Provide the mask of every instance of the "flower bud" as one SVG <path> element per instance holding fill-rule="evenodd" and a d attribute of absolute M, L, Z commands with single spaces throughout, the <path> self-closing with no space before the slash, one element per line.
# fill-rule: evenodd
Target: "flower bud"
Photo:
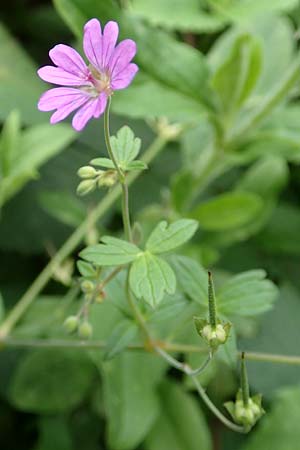
<path fill-rule="evenodd" d="M 118 179 L 118 175 L 116 171 L 114 170 L 109 170 L 105 172 L 98 178 L 98 186 L 101 187 L 111 187 L 116 183 Z"/>
<path fill-rule="evenodd" d="M 97 175 L 97 171 L 94 167 L 90 166 L 84 166 L 80 168 L 77 173 L 80 178 L 92 178 L 96 176 Z"/>
<path fill-rule="evenodd" d="M 95 286 L 93 282 L 89 280 L 84 280 L 83 282 L 82 280 L 80 287 L 81 285 L 81 290 L 85 293 L 90 293 L 94 291 Z"/>
<path fill-rule="evenodd" d="M 96 183 L 94 179 L 88 179 L 90 180 L 85 180 L 79 183 L 78 187 L 77 188 L 77 194 L 81 196 L 83 196 L 91 192 L 95 189 L 96 185 Z"/>
<path fill-rule="evenodd" d="M 79 320 L 77 316 L 69 316 L 64 322 L 63 326 L 66 332 L 69 333 L 73 333 L 77 329 L 79 322 Z"/>
<path fill-rule="evenodd" d="M 91 324 L 87 321 L 83 321 L 85 322 L 81 323 L 78 329 L 78 333 L 80 338 L 84 339 L 88 339 L 92 336 L 92 332 L 93 332 Z"/>

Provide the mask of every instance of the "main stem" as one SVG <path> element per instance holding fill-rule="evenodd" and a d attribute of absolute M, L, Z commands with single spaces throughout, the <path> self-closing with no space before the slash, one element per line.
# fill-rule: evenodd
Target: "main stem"
<path fill-rule="evenodd" d="M 127 240 L 131 242 L 132 240 L 132 235 L 130 222 L 129 207 L 129 201 L 128 186 L 126 180 L 125 174 L 120 167 L 116 158 L 113 150 L 111 146 L 110 133 L 109 118 L 111 102 L 111 98 L 109 96 L 107 106 L 104 113 L 104 133 L 107 150 L 110 157 L 113 163 L 118 174 L 119 181 L 121 185 L 122 189 L 122 215 L 125 235 Z"/>

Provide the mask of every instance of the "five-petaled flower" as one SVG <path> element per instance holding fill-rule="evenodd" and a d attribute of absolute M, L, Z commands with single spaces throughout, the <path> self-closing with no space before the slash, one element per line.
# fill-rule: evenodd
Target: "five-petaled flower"
<path fill-rule="evenodd" d="M 53 124 L 65 119 L 69 114 L 77 110 L 71 123 L 75 130 L 81 131 L 92 117 L 97 118 L 104 112 L 107 104 L 108 97 L 116 90 L 124 89 L 130 84 L 138 70 L 137 65 L 131 62 L 136 52 L 136 43 L 130 39 L 123 40 L 116 46 L 119 31 L 117 22 L 110 21 L 105 25 L 102 35 L 100 22 L 96 19 L 92 19 L 86 23 L 84 29 L 83 46 L 85 54 L 90 64 L 88 66 L 78 52 L 69 46 L 61 44 L 55 46 L 49 53 L 50 58 L 56 66 L 44 66 L 38 70 L 38 74 L 43 80 L 63 87 L 54 88 L 47 91 L 41 96 L 38 105 L 39 110 L 44 111 L 56 110 L 52 115 L 50 121 Z"/>

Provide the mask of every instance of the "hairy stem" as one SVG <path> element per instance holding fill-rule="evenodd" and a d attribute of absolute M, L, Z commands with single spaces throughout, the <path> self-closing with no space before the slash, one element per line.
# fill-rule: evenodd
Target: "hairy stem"
<path fill-rule="evenodd" d="M 129 268 L 128 268 L 126 280 L 126 294 L 129 306 L 135 319 L 141 330 L 145 338 L 148 345 L 148 346 L 152 344 L 152 339 L 151 335 L 144 318 L 138 307 L 136 306 L 135 301 L 132 295 L 130 290 L 129 279 Z"/>
<path fill-rule="evenodd" d="M 63 339 L 32 339 L 8 337 L 2 337 L 0 340 L 0 344 L 3 348 L 7 347 L 16 348 L 26 347 L 24 348 L 36 347 L 55 348 L 59 347 L 66 348 L 84 348 L 88 349 L 99 348 L 103 348 L 107 345 L 105 341 L 92 340 L 90 341 L 83 341 Z M 278 364 L 300 365 L 300 356 L 290 355 L 291 356 L 254 352 L 247 352 L 244 359 L 261 362 L 266 362 Z M 179 343 L 173 343 L 164 341 L 160 341 L 155 343 L 156 348 L 178 353 L 207 353 L 207 348 Z M 128 345 L 127 350 L 145 350 L 144 344 L 140 343 Z M 241 356 L 241 352 L 239 352 L 239 356 Z"/>
<path fill-rule="evenodd" d="M 60 265 L 76 248 L 81 242 L 90 226 L 94 224 L 104 215 L 120 196 L 122 191 L 120 186 L 116 186 L 102 199 L 98 205 L 73 233 L 34 281 L 19 301 L 13 308 L 7 316 L 0 327 L 0 340 L 7 336 L 18 321 L 23 315 L 51 278 L 53 274 Z M 151 162 L 162 150 L 168 141 L 167 137 L 158 136 L 146 151 L 142 160 L 146 163 Z M 128 186 L 140 175 L 140 171 L 133 171 L 127 178 Z"/>
<path fill-rule="evenodd" d="M 110 131 L 109 121 L 109 117 L 111 102 L 111 97 L 109 97 L 107 106 L 105 110 L 104 117 L 104 132 L 106 145 L 109 156 L 113 163 L 118 174 L 119 181 L 122 187 L 122 214 L 125 236 L 128 241 L 132 242 L 132 235 L 130 221 L 129 207 L 129 203 L 128 184 L 127 186 L 125 175 L 119 166 L 111 146 Z"/>
<path fill-rule="evenodd" d="M 197 390 L 197 391 L 204 402 L 214 415 L 227 427 L 233 431 L 240 433 L 246 433 L 244 427 L 239 426 L 234 423 L 231 421 L 219 411 L 219 409 L 215 406 L 207 395 L 205 391 L 196 376 L 191 376 L 192 379 Z"/>

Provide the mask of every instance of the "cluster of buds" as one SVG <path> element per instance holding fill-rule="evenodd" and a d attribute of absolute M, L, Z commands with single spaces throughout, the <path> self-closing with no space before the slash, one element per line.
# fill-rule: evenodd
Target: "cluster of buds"
<path fill-rule="evenodd" d="M 216 306 L 216 298 L 215 298 L 213 282 L 211 272 L 208 272 L 208 297 L 209 319 L 198 317 L 194 317 L 194 322 L 198 333 L 207 343 L 211 349 L 211 350 L 216 351 L 219 346 L 225 343 L 229 336 L 231 325 L 229 322 L 225 323 L 221 322 L 217 317 Z"/>
<path fill-rule="evenodd" d="M 89 303 L 93 303 L 93 302 L 101 304 L 104 301 L 105 297 L 105 293 L 101 288 L 100 290 L 96 283 L 90 280 L 86 279 L 84 279 L 81 283 L 81 289 L 85 296 L 85 301 Z"/>
<path fill-rule="evenodd" d="M 92 335 L 93 331 L 92 326 L 88 320 L 88 316 L 89 308 L 92 303 L 102 303 L 105 297 L 105 293 L 103 289 L 99 289 L 99 285 L 94 281 L 90 279 L 83 278 L 80 285 L 82 293 L 84 294 L 84 301 L 83 306 L 80 310 L 77 315 L 74 315 L 67 317 L 64 323 L 64 327 L 66 331 L 71 334 L 77 332 L 81 339 L 89 339 Z"/>
<path fill-rule="evenodd" d="M 249 392 L 249 386 L 245 363 L 244 357 L 244 353 L 242 353 L 241 368 L 241 387 L 237 393 L 235 402 L 228 402 L 224 404 L 225 407 L 235 422 L 243 426 L 245 431 L 249 431 L 265 412 L 262 406 L 262 398 L 261 394 L 253 395 L 255 396 L 250 397 Z"/>
<path fill-rule="evenodd" d="M 78 332 L 78 336 L 82 339 L 89 339 L 92 335 L 93 330 L 91 325 L 87 319 L 86 318 L 82 320 L 80 316 L 81 315 L 72 315 L 68 317 L 67 317 L 63 325 L 67 333 L 71 334 L 77 332 Z"/>
<path fill-rule="evenodd" d="M 111 187 L 117 182 L 118 176 L 116 169 L 102 170 L 98 170 L 91 166 L 83 166 L 77 172 L 79 177 L 83 179 L 78 185 L 77 190 L 78 195 L 83 196 L 93 191 L 98 187 Z"/>

